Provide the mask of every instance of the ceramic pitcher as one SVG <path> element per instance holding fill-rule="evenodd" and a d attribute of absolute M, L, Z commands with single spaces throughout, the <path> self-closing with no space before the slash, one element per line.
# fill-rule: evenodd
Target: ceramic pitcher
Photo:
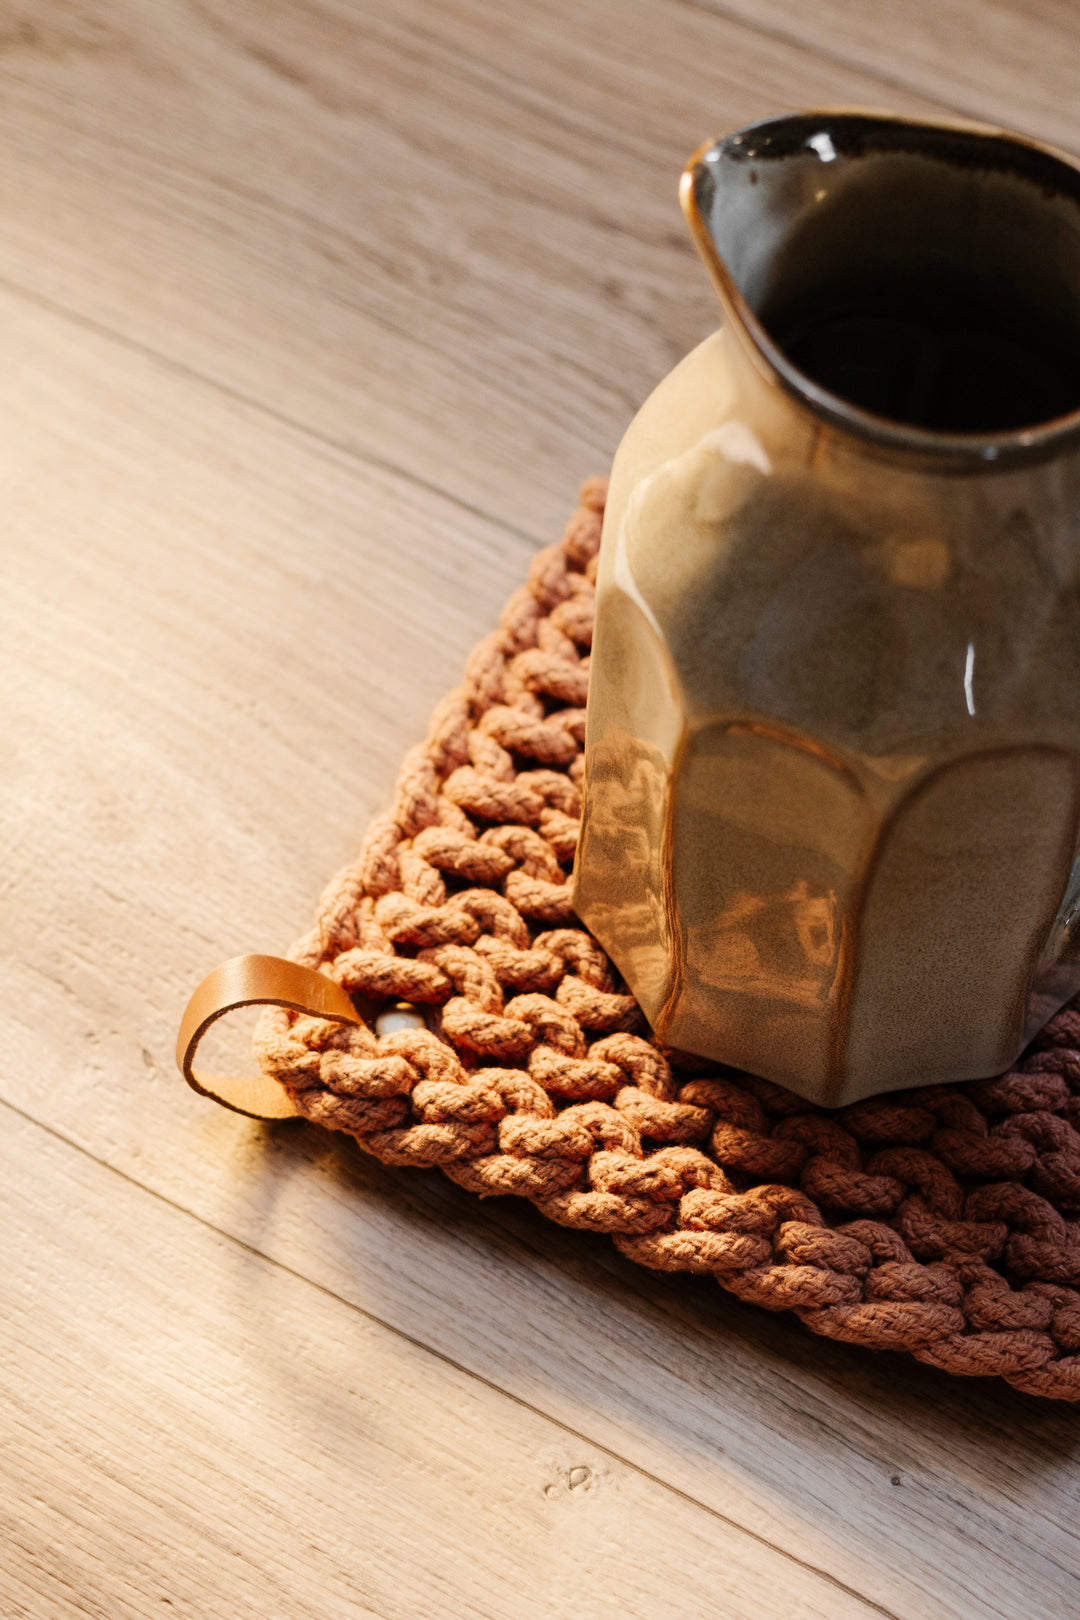
<path fill-rule="evenodd" d="M 987 1076 L 1005 1070 L 1049 1016 L 1080 988 L 1080 170 L 1060 153 L 990 129 L 846 112 L 802 114 L 747 128 L 702 147 L 683 175 L 683 208 L 720 300 L 723 323 L 662 382 L 630 426 L 615 461 L 603 536 L 588 711 L 584 816 L 574 881 L 576 909 L 616 962 L 662 1041 L 768 1077 L 830 1107 L 889 1089 Z"/>

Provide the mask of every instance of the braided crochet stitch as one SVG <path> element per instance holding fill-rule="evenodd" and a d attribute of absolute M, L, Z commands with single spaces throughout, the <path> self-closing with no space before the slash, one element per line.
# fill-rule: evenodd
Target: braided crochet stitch
<path fill-rule="evenodd" d="M 390 1165 L 434 1166 L 479 1195 L 518 1193 L 560 1224 L 609 1233 L 623 1254 L 652 1268 L 710 1274 L 734 1294 L 772 1310 L 791 1309 L 816 1333 L 876 1348 L 899 1349 L 956 1374 L 999 1375 L 1020 1390 L 1056 1399 L 1080 1400 L 1080 1011 L 1067 1007 L 1052 1020 L 1012 1073 L 983 1082 L 907 1090 L 829 1113 L 760 1078 L 663 1053 L 608 958 L 570 911 L 568 879 L 577 837 L 595 570 L 606 484 L 590 480 L 561 543 L 540 553 L 494 632 L 472 652 L 464 683 L 437 707 L 426 741 L 406 756 L 392 813 L 373 824 L 357 860 L 329 885 L 314 928 L 291 953 L 359 997 L 425 1005 L 428 1025 L 385 1034 L 276 1009 L 264 1015 L 255 1044 L 261 1068 L 287 1089 L 305 1117 L 354 1136 L 362 1148 Z"/>

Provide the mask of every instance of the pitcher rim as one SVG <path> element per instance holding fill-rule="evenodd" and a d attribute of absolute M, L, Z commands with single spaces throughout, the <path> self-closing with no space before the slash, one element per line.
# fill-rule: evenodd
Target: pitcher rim
<path fill-rule="evenodd" d="M 741 126 L 703 141 L 688 159 L 679 181 L 680 204 L 695 245 L 710 275 L 724 311 L 757 369 L 831 428 L 839 430 L 879 450 L 896 452 L 943 466 L 958 464 L 964 470 L 994 471 L 1004 466 L 1047 459 L 1080 438 L 1080 408 L 1023 428 L 984 432 L 943 432 L 895 420 L 851 403 L 815 382 L 785 355 L 748 303 L 721 256 L 698 204 L 695 180 L 707 154 L 723 144 L 768 129 L 841 119 L 969 135 L 1035 153 L 1076 176 L 1077 204 L 1080 208 L 1080 162 L 1050 143 L 988 123 L 960 118 L 931 118 L 854 105 L 806 109 Z"/>

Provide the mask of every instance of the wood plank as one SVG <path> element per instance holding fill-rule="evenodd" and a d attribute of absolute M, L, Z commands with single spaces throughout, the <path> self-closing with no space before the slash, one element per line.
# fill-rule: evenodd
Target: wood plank
<path fill-rule="evenodd" d="M 803 43 L 850 68 L 871 72 L 902 94 L 914 90 L 934 98 L 968 116 L 1010 126 L 1075 151 L 1080 147 L 1080 118 L 1078 114 L 1080 17 L 1068 0 L 951 0 L 944 5 L 932 0 L 910 0 L 892 14 L 849 0 L 821 0 L 811 9 L 788 0 L 690 0 L 694 4 L 727 20 L 738 19 L 791 43 Z"/>
<path fill-rule="evenodd" d="M 800 1620 L 870 1620 L 870 1606 L 438 1357 L 167 1205 L 5 1109 L 0 1149 L 0 1204 L 8 1243 L 0 1294 L 8 1329 L 0 1371 L 6 1437 L 0 1451 L 0 1605 L 6 1618 L 140 1620 L 155 1612 L 201 1620 L 325 1620 L 445 1615 L 546 1620 L 570 1612 L 592 1620 L 708 1612 L 754 1620 L 773 1606 Z"/>
<path fill-rule="evenodd" d="M 156 361 L 3 294 L 0 327 L 9 364 L 0 378 L 7 560 L 16 586 L 0 598 L 0 675 L 5 693 L 4 883 L 2 1096 L 139 1182 L 453 1360 L 897 1616 L 1023 1620 L 1076 1607 L 1079 1563 L 1074 1504 L 1080 1414 L 811 1338 L 798 1326 L 736 1304 L 699 1279 L 654 1277 L 622 1262 L 605 1242 L 553 1228 L 524 1206 L 482 1206 L 435 1175 L 391 1174 L 317 1129 L 264 1130 L 187 1093 L 171 1063 L 175 1029 L 185 997 L 207 966 L 241 948 L 280 949 L 308 919 L 316 888 L 344 849 L 413 720 L 525 564 L 525 547 L 499 539 L 451 504 L 313 446 L 299 434 Z M 131 1264 L 150 1241 L 136 1222 L 124 1231 Z M 639 1524 L 631 1512 L 622 1523 L 632 1553 Z M 191 1279 L 178 1281 L 174 1297 L 187 1309 Z"/>
<path fill-rule="evenodd" d="M 90 972 L 111 972 L 102 941 L 146 965 L 168 944 L 174 995 L 210 950 L 202 925 L 210 895 L 221 918 L 259 891 L 262 916 L 247 914 L 234 940 L 238 949 L 254 933 L 268 943 L 308 926 L 313 891 L 355 848 L 365 823 L 391 791 L 403 746 L 423 733 L 431 707 L 458 676 L 479 624 L 491 623 L 528 562 L 531 546 L 388 470 L 357 467 L 352 459 L 102 338 L 0 292 L 0 318 L 7 363 L 0 378 L 6 588 L 0 607 L 6 634 L 6 806 L 14 856 L 3 878 L 9 903 L 36 908 L 47 890 L 61 897 L 69 945 Z M 123 878 L 134 862 L 153 882 L 131 890 Z"/>
<path fill-rule="evenodd" d="M 435 1176 L 389 1174 L 314 1130 L 263 1131 L 187 1095 L 171 1067 L 172 1034 L 187 991 L 207 965 L 239 948 L 282 948 L 388 788 L 400 754 L 525 566 L 528 537 L 552 537 L 579 475 L 605 462 L 636 402 L 715 316 L 672 203 L 676 169 L 700 134 L 796 103 L 854 100 L 926 105 L 855 65 L 669 0 L 598 4 L 236 2 L 225 11 L 169 0 L 117 0 L 105 11 L 74 1 L 3 36 L 0 111 L 5 183 L 0 276 L 33 297 L 0 296 L 8 366 L 0 382 L 8 592 L 0 607 L 6 1003 L 2 1094 L 137 1180 L 459 1362 L 472 1373 L 431 1417 L 396 1438 L 395 1535 L 430 1443 L 458 1456 L 454 1410 L 485 1379 L 899 1615 L 1023 1619 L 1077 1608 L 1076 1414 L 832 1344 L 731 1302 L 699 1280 L 654 1278 L 621 1262 L 605 1243 L 552 1229 L 526 1207 L 483 1208 Z M 196 1540 L 209 1549 L 183 1598 L 191 1614 L 300 1613 L 382 1602 L 401 1565 L 389 1532 L 369 1549 L 371 1586 L 357 1588 L 354 1561 L 357 1454 L 327 1440 L 325 1381 L 296 1423 L 337 1495 L 304 1474 L 308 1539 L 269 1590 L 252 1583 L 290 1525 L 290 1499 L 252 1484 L 270 1462 L 235 1430 L 219 1388 L 174 1397 L 160 1354 L 166 1295 L 196 1322 L 186 1350 L 235 1377 L 253 1297 L 306 1353 L 275 1373 L 331 1359 L 334 1390 L 345 1380 L 354 1313 L 279 1296 L 180 1216 L 167 1242 L 139 1202 L 121 1228 L 59 1178 L 34 1134 L 18 1140 L 17 1185 L 41 1188 L 11 1246 L 23 1281 L 60 1209 L 78 1211 L 74 1270 L 59 1272 L 21 1356 L 19 1398 L 52 1439 L 52 1490 L 19 1603 L 72 1613 L 59 1552 L 42 1575 L 42 1546 L 65 1544 L 86 1613 L 136 1614 Z M 626 1496 L 604 1522 L 560 1520 L 557 1537 L 576 1535 L 571 1569 L 527 1566 L 539 1613 L 584 1608 L 579 1573 L 604 1535 L 632 1573 L 662 1540 L 672 1577 L 641 1600 L 714 1612 L 719 1588 L 684 1585 L 739 1556 L 709 1533 L 712 1559 L 665 1494 Z M 448 1529 L 464 1501 L 495 1543 L 514 1513 L 455 1462 L 446 1493 L 415 1497 L 451 1549 L 433 1613 L 477 1613 L 470 1528 Z M 78 1327 L 98 1368 L 115 1356 L 138 1400 L 93 1389 L 91 1437 L 63 1425 L 80 1401 L 61 1305 L 103 1277 Z M 797 1614 L 806 1591 L 758 1547 L 746 1566 L 758 1613 Z M 130 1503 L 160 1488 L 159 1459 L 192 1489 L 157 1520 L 163 1546 L 143 1555 Z M 257 1379 L 250 1409 L 292 1484 L 296 1458 Z M 502 1466 L 493 1408 L 476 1407 L 474 1438 Z M 228 1472 L 203 1437 L 220 1425 L 241 1451 Z M 124 1330 L 141 1315 L 146 1374 L 124 1357 Z M 230 1541 L 210 1521 L 236 1501 L 247 1516 Z M 494 1612 L 523 1612 L 503 1570 Z"/>
<path fill-rule="evenodd" d="M 716 324 L 715 302 L 679 218 L 675 185 L 686 155 L 708 134 L 799 102 L 925 101 L 796 46 L 670 0 L 620 0 L 620 5 L 462 0 L 235 0 L 226 9 L 173 0 L 115 0 L 105 9 L 72 4 L 12 38 L 0 57 L 0 144 L 4 178 L 0 276 L 206 375 L 351 450 L 403 468 L 538 539 L 561 522 L 567 494 L 581 477 L 605 468 L 634 409 L 677 359 Z"/>

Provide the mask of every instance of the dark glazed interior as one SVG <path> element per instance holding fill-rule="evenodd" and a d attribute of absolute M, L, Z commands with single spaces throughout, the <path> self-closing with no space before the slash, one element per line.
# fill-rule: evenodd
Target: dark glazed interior
<path fill-rule="evenodd" d="M 1047 151 L 992 134 L 851 114 L 824 114 L 782 119 L 731 135 L 707 151 L 694 172 L 694 199 L 725 269 L 772 342 L 801 376 L 844 403 L 881 418 L 938 433 L 991 435 L 1030 428 L 1080 410 L 1080 172 Z"/>

